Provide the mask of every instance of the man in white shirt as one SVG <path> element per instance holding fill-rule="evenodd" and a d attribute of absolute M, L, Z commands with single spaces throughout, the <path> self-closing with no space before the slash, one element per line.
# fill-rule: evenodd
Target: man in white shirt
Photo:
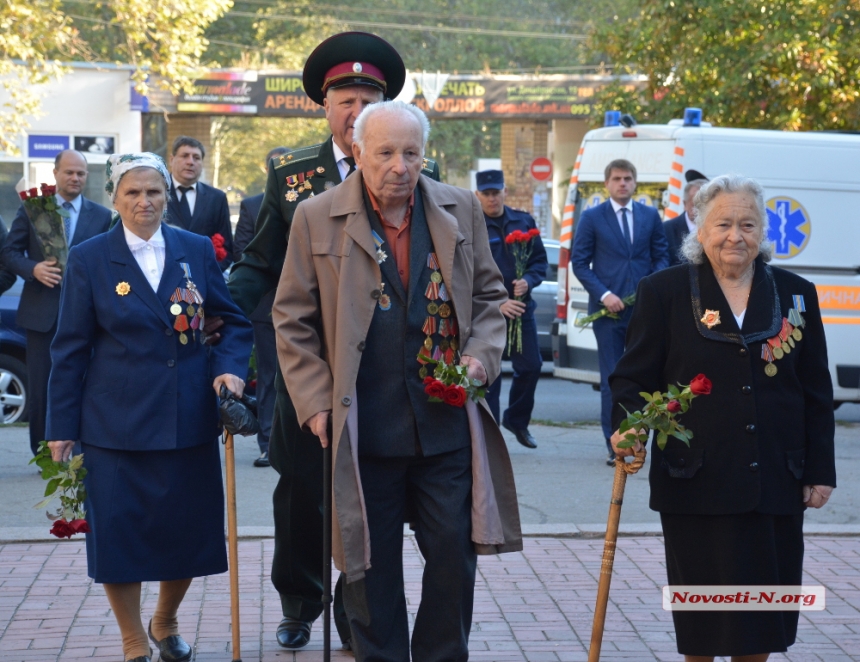
<path fill-rule="evenodd" d="M 583 212 L 576 225 L 571 257 L 572 272 L 589 293 L 588 314 L 593 313 L 604 307 L 616 318 L 605 316 L 593 322 L 601 381 L 601 422 L 608 454 L 607 464 L 613 467 L 615 458 L 609 439 L 612 435 L 611 418 L 612 397 L 607 380 L 624 351 L 626 333 L 632 307 L 624 303 L 624 299 L 634 294 L 640 278 L 669 266 L 668 248 L 662 221 L 656 209 L 633 201 L 636 185 L 636 167 L 628 160 L 618 159 L 609 163 L 605 170 L 605 183 L 610 199 Z"/>

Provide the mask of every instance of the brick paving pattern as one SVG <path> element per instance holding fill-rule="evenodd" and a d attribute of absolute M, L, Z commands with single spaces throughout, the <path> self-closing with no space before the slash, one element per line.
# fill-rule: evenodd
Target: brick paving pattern
<path fill-rule="evenodd" d="M 527 538 L 524 553 L 480 558 L 469 659 L 490 662 L 586 661 L 603 540 Z M 87 578 L 85 549 L 82 540 L 57 543 L 0 545 L 0 661 L 5 662 L 59 662 L 85 659 L 122 662 L 120 636 L 102 589 Z M 661 609 L 661 588 L 665 581 L 662 540 L 657 537 L 631 537 L 619 539 L 602 654 L 602 660 L 681 660 L 675 649 L 671 615 Z M 851 537 L 807 537 L 804 583 L 825 585 L 827 589 L 827 611 L 801 613 L 798 642 L 784 655 L 772 655 L 771 660 L 840 662 L 860 659 L 860 539 Z M 317 662 L 322 660 L 321 627 L 317 621 L 309 647 L 295 654 L 278 648 L 273 635 L 280 618 L 279 600 L 268 578 L 274 544 L 272 539 L 240 541 L 241 645 L 243 662 Z M 195 580 L 180 611 L 180 631 L 196 648 L 197 662 L 232 661 L 229 582 L 227 574 Z M 421 559 L 413 537 L 406 537 L 404 562 L 410 615 L 414 615 L 420 594 Z M 146 622 L 154 609 L 158 584 L 144 585 L 143 615 Z M 335 649 L 332 660 L 353 660 L 352 656 Z"/>

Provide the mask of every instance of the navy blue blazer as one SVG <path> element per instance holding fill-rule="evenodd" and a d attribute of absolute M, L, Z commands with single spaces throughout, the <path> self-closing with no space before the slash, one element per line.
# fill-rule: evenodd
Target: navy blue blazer
<path fill-rule="evenodd" d="M 217 233 L 222 235 L 225 241 L 224 246 L 228 255 L 218 263 L 222 271 L 232 264 L 234 251 L 232 229 L 228 202 L 225 192 L 200 182 L 197 183 L 196 200 L 190 224 L 186 222 L 180 211 L 175 182 L 170 187 L 168 203 L 167 223 L 174 226 L 202 236 L 211 237 Z"/>
<path fill-rule="evenodd" d="M 44 285 L 33 276 L 34 266 L 45 259 L 38 240 L 23 206 L 19 208 L 0 256 L 5 267 L 22 277 L 25 281 L 16 317 L 17 324 L 23 328 L 43 333 L 51 330 L 57 320 L 63 283 L 58 287 L 51 288 Z M 111 213 L 108 209 L 83 197 L 74 235 L 70 245 L 75 246 L 92 237 L 107 231 L 110 225 Z"/>
<path fill-rule="evenodd" d="M 166 248 L 165 268 L 156 294 L 142 273 L 125 240 L 121 222 L 110 231 L 74 248 L 70 253 L 57 330 L 51 349 L 53 366 L 49 381 L 49 399 L 46 437 L 52 440 L 80 440 L 90 445 L 119 450 L 171 450 L 213 442 L 219 434 L 217 400 L 212 384 L 215 377 L 225 373 L 245 377 L 252 345 L 251 325 L 230 297 L 209 239 L 162 224 Z M 169 313 L 171 295 L 187 283 L 180 263 L 188 263 L 192 279 L 203 298 L 205 315 L 222 317 L 221 343 L 211 348 L 194 341 L 182 346 L 173 328 L 175 317 Z M 116 291 L 119 283 L 128 283 L 131 292 L 123 296 Z"/>
<path fill-rule="evenodd" d="M 589 293 L 588 314 L 598 311 L 601 306 L 600 297 L 608 291 L 622 298 L 634 293 L 641 278 L 667 267 L 669 263 L 667 243 L 658 211 L 651 207 L 633 201 L 633 243 L 626 241 L 609 199 L 603 203 L 584 212 L 576 224 L 571 259 L 573 273 Z"/>
<path fill-rule="evenodd" d="M 504 205 L 503 215 L 496 219 L 485 216 L 492 255 L 502 275 L 509 298 L 514 298 L 513 289 L 513 282 L 516 278 L 514 254 L 504 240 L 507 236 L 516 230 L 526 232 L 537 227 L 531 214 Z M 528 283 L 529 291 L 523 300 L 527 302 L 527 315 L 532 315 L 537 304 L 531 298 L 531 291 L 545 280 L 548 263 L 546 251 L 539 235 L 533 241 L 531 254 L 523 278 Z"/>
<path fill-rule="evenodd" d="M 670 267 L 687 261 L 680 255 L 680 249 L 686 237 L 689 233 L 689 229 L 687 225 L 687 220 L 686 211 L 675 218 L 665 222 L 663 227 L 668 243 L 669 251 Z"/>

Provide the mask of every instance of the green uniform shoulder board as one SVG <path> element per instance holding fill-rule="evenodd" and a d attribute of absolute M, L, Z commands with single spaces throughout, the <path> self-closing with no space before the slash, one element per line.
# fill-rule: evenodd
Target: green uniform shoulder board
<path fill-rule="evenodd" d="M 425 158 L 424 157 L 422 167 L 422 172 L 429 175 L 434 171 L 434 167 L 436 163 L 433 159 Z"/>
<path fill-rule="evenodd" d="M 278 169 L 282 167 L 291 166 L 297 163 L 317 158 L 323 143 L 297 149 L 286 154 L 273 159 L 275 168 Z"/>

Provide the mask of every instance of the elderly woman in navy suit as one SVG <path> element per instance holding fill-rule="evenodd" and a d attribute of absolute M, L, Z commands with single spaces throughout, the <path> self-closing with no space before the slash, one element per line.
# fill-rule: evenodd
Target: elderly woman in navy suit
<path fill-rule="evenodd" d="M 627 348 L 610 379 L 614 402 L 613 423 L 616 431 L 627 411 L 643 408 L 642 392 L 666 391 L 670 384 L 686 384 L 703 372 L 712 382 L 711 394 L 697 399 L 678 420 L 695 433 L 688 446 L 671 436 L 665 448 L 651 448 L 650 507 L 661 514 L 669 585 L 799 586 L 802 578 L 804 509 L 825 506 L 835 485 L 833 396 L 823 327 L 815 286 L 800 276 L 768 264 L 772 253 L 762 189 L 755 181 L 737 176 L 721 176 L 706 184 L 695 197 L 697 232 L 690 233 L 681 247 L 688 263 L 645 277 L 638 286 L 636 304 L 627 335 Z M 673 611 L 678 650 L 689 661 L 713 660 L 714 656 L 731 656 L 733 661 L 762 662 L 773 652 L 785 651 L 795 641 L 799 611 Z M 611 439 L 616 448 L 621 436 L 616 432 Z M 630 455 L 631 449 L 617 449 L 619 455 Z"/>
<path fill-rule="evenodd" d="M 177 610 L 193 578 L 227 571 L 223 516 L 224 506 L 218 443 L 218 391 L 222 385 L 241 395 L 252 342 L 251 325 L 230 298 L 209 239 L 162 224 L 168 189 L 168 170 L 158 155 L 142 153 L 110 156 L 107 189 L 122 220 L 113 229 L 70 250 L 57 330 L 51 350 L 54 363 L 49 382 L 48 444 L 55 459 L 67 459 L 79 441 L 86 469 L 88 535 L 86 539 L 89 576 L 103 585 L 122 633 L 124 660 L 149 662 L 152 654 L 140 612 L 141 581 L 160 581 L 158 601 L 147 632 L 165 662 L 190 660 L 193 651 L 178 633 Z M 210 349 L 201 340 L 204 315 L 222 317 L 221 343 Z"/>

